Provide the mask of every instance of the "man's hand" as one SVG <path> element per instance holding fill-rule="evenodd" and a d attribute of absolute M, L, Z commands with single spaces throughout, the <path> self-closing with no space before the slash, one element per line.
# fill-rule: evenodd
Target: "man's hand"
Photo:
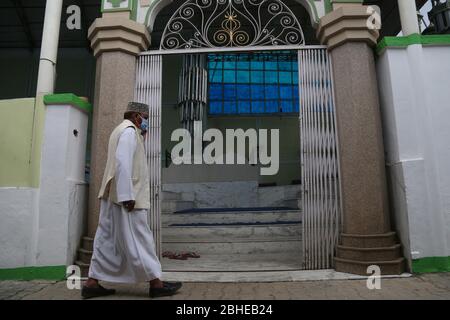
<path fill-rule="evenodd" d="M 129 212 L 133 211 L 135 206 L 135 201 L 133 200 L 129 201 L 127 201 L 123 202 L 123 205 L 128 211 Z"/>

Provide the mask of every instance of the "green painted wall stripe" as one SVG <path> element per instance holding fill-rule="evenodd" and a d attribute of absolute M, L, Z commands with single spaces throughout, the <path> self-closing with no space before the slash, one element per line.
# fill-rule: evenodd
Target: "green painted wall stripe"
<path fill-rule="evenodd" d="M 450 272 L 450 256 L 448 257 L 429 257 L 418 259 L 412 261 L 412 268 L 414 273 L 422 273 L 445 272 Z"/>
<path fill-rule="evenodd" d="M 385 49 L 390 47 L 403 48 L 410 46 L 410 45 L 419 44 L 427 46 L 436 45 L 441 45 L 446 46 L 450 45 L 450 35 L 446 34 L 447 35 L 425 35 L 413 34 L 409 36 L 397 37 L 384 37 L 378 44 L 376 50 L 378 54 L 383 53 Z"/>
<path fill-rule="evenodd" d="M 28 267 L 9 269 L 0 269 L 0 280 L 64 280 L 66 277 L 66 266 L 48 266 L 44 267 Z"/>
<path fill-rule="evenodd" d="M 71 105 L 80 109 L 86 112 L 91 113 L 92 111 L 92 105 L 89 103 L 81 99 L 75 95 L 70 93 L 66 93 L 68 94 L 58 94 L 48 95 L 44 96 L 44 103 L 47 105 Z"/>

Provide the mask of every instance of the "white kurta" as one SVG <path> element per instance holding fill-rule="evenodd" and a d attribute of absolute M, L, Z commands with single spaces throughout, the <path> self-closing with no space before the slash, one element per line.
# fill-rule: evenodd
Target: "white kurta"
<path fill-rule="evenodd" d="M 135 283 L 154 280 L 161 277 L 161 266 L 155 250 L 153 235 L 147 223 L 147 210 L 141 209 L 129 212 L 123 207 L 103 198 L 101 201 L 99 225 L 94 240 L 94 250 L 89 271 L 89 277 L 103 281 L 121 283 Z M 126 128 L 121 135 L 116 152 L 116 172 L 117 194 L 119 202 L 134 200 L 132 180 L 132 172 L 133 158 L 136 148 L 136 131 L 132 128 Z"/>

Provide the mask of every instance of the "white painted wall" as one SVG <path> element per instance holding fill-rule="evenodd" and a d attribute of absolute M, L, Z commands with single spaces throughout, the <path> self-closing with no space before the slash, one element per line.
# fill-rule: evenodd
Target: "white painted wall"
<path fill-rule="evenodd" d="M 40 188 L 0 188 L 0 268 L 14 268 L 26 266 L 55 266 L 73 264 L 77 249 L 84 231 L 84 223 L 87 199 L 87 185 L 84 179 L 88 118 L 87 114 L 71 106 L 47 106 L 42 151 Z M 77 138 L 73 133 L 74 128 L 79 131 Z"/>
<path fill-rule="evenodd" d="M 37 251 L 37 265 L 61 265 L 73 263 L 83 230 L 84 212 L 84 205 L 86 201 L 86 184 L 84 180 L 88 117 L 86 113 L 72 106 L 56 105 L 49 105 L 46 111 L 46 121 L 44 133 L 44 142 L 42 151 L 40 195 L 39 202 L 39 237 Z M 76 137 L 74 133 L 75 129 L 79 133 Z"/>
<path fill-rule="evenodd" d="M 13 268 L 19 266 L 34 265 L 35 261 L 34 257 L 35 247 L 34 235 L 35 217 L 37 214 L 37 201 L 39 190 L 32 188 L 0 188 L 0 207 L 1 211 L 0 230 L 0 268 Z"/>
<path fill-rule="evenodd" d="M 379 58 L 377 64 L 383 119 L 384 135 L 393 201 L 395 223 L 403 244 L 405 256 L 411 259 L 439 256 L 450 256 L 450 85 L 450 46 L 437 47 L 423 47 L 419 45 L 413 45 L 406 48 L 388 48 Z"/>

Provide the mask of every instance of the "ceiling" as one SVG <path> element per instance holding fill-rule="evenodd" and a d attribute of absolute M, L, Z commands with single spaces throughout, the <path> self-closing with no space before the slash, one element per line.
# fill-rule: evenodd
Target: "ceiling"
<path fill-rule="evenodd" d="M 40 47 L 42 39 L 42 33 L 45 10 L 45 0 L 0 0 L 0 48 L 29 48 L 30 50 Z M 101 15 L 100 10 L 100 0 L 64 0 L 64 5 L 62 17 L 62 24 L 60 34 L 60 47 L 89 47 L 87 36 L 87 31 L 92 22 Z M 400 23 L 397 4 L 396 0 L 366 0 L 365 4 L 375 4 L 381 7 L 382 13 L 383 28 L 381 32 L 383 36 L 390 35 L 396 35 L 400 30 Z M 69 15 L 66 13 L 67 7 L 74 4 L 81 8 L 82 16 L 82 30 L 68 30 L 65 25 L 67 19 Z M 419 8 L 428 0 L 416 0 Z M 161 21 L 167 20 L 169 17 L 160 17 Z M 155 28 L 157 32 L 163 31 Z M 285 0 L 291 3 L 293 0 Z M 304 11 L 299 8 L 299 12 Z"/>
<path fill-rule="evenodd" d="M 0 0 L 0 48 L 27 48 L 31 49 L 40 47 L 42 39 L 42 33 L 45 11 L 45 0 Z M 100 0 L 64 0 L 63 4 L 62 21 L 60 32 L 60 47 L 84 47 L 88 46 L 87 33 L 88 28 L 95 19 L 100 16 Z M 82 30 L 69 30 L 66 26 L 66 21 L 69 16 L 66 12 L 67 7 L 75 4 L 81 8 Z"/>

